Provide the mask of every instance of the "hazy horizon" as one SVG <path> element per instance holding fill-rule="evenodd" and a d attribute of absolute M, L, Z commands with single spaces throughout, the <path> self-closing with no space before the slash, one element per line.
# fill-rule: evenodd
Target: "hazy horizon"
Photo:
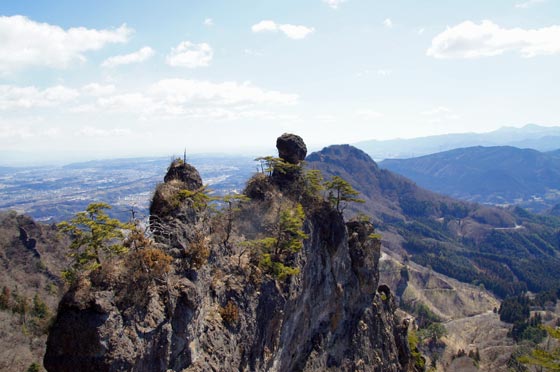
<path fill-rule="evenodd" d="M 48 154 L 48 156 L 19 152 L 0 152 L 0 166 L 9 167 L 59 166 L 77 163 L 108 160 L 153 158 L 162 158 L 167 157 L 171 158 L 184 156 L 180 151 L 171 149 L 166 152 L 144 153 L 140 152 L 127 154 L 113 155 L 109 153 L 94 155 L 96 154 L 62 153 Z M 187 152 L 187 158 L 190 157 L 202 158 L 207 157 L 255 157 L 273 154 L 277 151 L 274 146 L 274 138 L 271 138 L 267 146 L 259 147 L 247 147 L 235 149 L 228 151 L 205 151 L 195 152 L 185 149 L 182 150 Z M 312 152 L 319 151 L 327 146 L 344 144 L 357 145 L 362 142 L 375 141 L 385 142 L 414 140 L 439 136 L 456 135 L 481 134 L 489 134 L 501 130 L 509 130 L 522 129 L 532 127 L 546 128 L 546 127 L 535 124 L 527 124 L 519 127 L 505 126 L 492 131 L 447 133 L 429 136 L 425 136 L 409 138 L 392 138 L 385 140 L 378 140 L 374 138 L 351 143 L 331 143 L 308 145 L 308 154 Z M 560 130 L 560 126 L 551 126 L 547 128 L 553 128 Z M 375 161 L 383 160 L 382 158 L 376 159 Z"/>

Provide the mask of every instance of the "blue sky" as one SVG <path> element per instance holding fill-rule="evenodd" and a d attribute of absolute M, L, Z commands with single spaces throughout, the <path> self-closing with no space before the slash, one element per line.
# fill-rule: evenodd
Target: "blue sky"
<path fill-rule="evenodd" d="M 68 161 L 105 157 L 180 154 L 185 146 L 189 152 L 243 152 L 256 154 L 273 149 L 276 136 L 287 131 L 299 133 L 312 148 L 335 143 L 349 143 L 367 139 L 408 138 L 443 133 L 493 130 L 503 126 L 522 126 L 526 124 L 558 125 L 560 74 L 560 8 L 557 0 L 427 1 L 319 0 L 250 1 L 3 1 L 0 5 L 0 155 L 4 164 L 24 159 L 31 162 Z"/>

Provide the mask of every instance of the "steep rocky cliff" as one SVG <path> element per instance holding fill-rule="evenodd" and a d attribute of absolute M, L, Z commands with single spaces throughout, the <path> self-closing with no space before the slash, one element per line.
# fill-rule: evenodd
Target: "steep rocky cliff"
<path fill-rule="evenodd" d="M 24 371 L 33 363 L 40 362 L 45 352 L 46 334 L 53 313 L 61 297 L 62 281 L 58 274 L 67 262 L 65 255 L 67 242 L 57 234 L 56 226 L 39 224 L 27 216 L 19 215 L 15 212 L 0 212 L 0 371 Z"/>
<path fill-rule="evenodd" d="M 134 259 L 123 258 L 104 262 L 101 268 L 79 279 L 60 302 L 58 315 L 49 336 L 44 364 L 48 371 L 396 371 L 410 371 L 414 369 L 407 338 L 407 323 L 395 315 L 396 306 L 389 287 L 379 284 L 380 240 L 373 234 L 373 226 L 367 221 L 344 221 L 342 215 L 321 199 L 311 197 L 300 190 L 305 176 L 298 163 L 305 155 L 303 140 L 296 136 L 283 137 L 280 155 L 292 166 L 266 174 L 259 174 L 249 181 L 246 194 L 253 198 L 225 203 L 219 214 L 206 207 L 204 190 L 197 171 L 186 164 L 173 163 L 163 184 L 158 187 L 152 205 L 154 246 L 173 258 L 170 267 L 161 275 L 147 275 L 145 266 L 134 266 Z M 303 245 L 282 255 L 282 260 L 292 275 L 276 274 L 263 266 L 264 255 L 255 247 L 274 231 L 278 232 L 278 217 L 287 206 L 294 207 L 301 203 L 305 212 Z"/>

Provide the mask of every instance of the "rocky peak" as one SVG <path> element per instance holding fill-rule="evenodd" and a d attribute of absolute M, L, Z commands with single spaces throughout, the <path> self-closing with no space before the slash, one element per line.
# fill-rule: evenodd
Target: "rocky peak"
<path fill-rule="evenodd" d="M 195 167 L 180 159 L 176 159 L 170 165 L 166 174 L 164 178 L 164 182 L 168 183 L 174 180 L 180 181 L 184 184 L 183 188 L 190 190 L 195 190 L 201 188 L 203 185 L 202 180 L 198 171 Z"/>
<path fill-rule="evenodd" d="M 341 215 L 326 202 L 320 202 L 312 209 L 305 210 L 301 248 L 288 254 L 285 263 L 294 269 L 291 275 L 281 279 L 268 272 L 261 264 L 264 256 L 258 247 L 244 244 L 251 238 L 255 242 L 267 235 L 282 207 L 295 206 L 293 198 L 283 193 L 278 184 L 269 181 L 268 198 L 248 200 L 208 222 L 211 217 L 200 218 L 200 214 L 185 202 L 177 210 L 192 210 L 198 217 L 186 223 L 178 223 L 167 232 L 175 237 L 158 240 L 173 257 L 172 267 L 165 281 L 154 281 L 142 289 L 126 273 L 109 285 L 86 279 L 70 290 L 61 302 L 57 319 L 49 336 L 45 365 L 48 371 L 358 371 L 413 371 L 406 329 L 395 314 L 396 307 L 388 289 L 379 285 L 380 241 L 372 235 L 373 228 L 370 223 L 357 221 L 346 224 Z M 279 151 L 286 161 L 301 161 L 305 155 L 305 146 L 299 136 L 285 134 L 299 144 L 294 150 L 285 150 L 293 145 L 279 145 Z M 185 257 L 171 252 L 183 250 L 190 251 L 201 249 L 210 251 L 200 266 L 185 271 Z M 174 179 L 157 187 L 173 186 L 178 180 Z M 224 228 L 228 228 L 228 241 L 224 241 Z M 202 233 L 194 240 L 193 230 Z M 130 302 L 129 297 L 138 298 L 138 302 Z"/>
<path fill-rule="evenodd" d="M 276 146 L 278 150 L 279 156 L 281 158 L 287 162 L 293 164 L 297 164 L 303 160 L 304 160 L 307 153 L 307 149 L 305 144 L 303 140 L 300 136 L 293 134 L 285 133 L 277 138 Z"/>

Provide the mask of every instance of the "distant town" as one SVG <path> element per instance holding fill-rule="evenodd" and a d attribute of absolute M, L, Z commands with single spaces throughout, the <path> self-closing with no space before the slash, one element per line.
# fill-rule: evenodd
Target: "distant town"
<path fill-rule="evenodd" d="M 113 206 L 111 214 L 123 220 L 129 219 L 134 212 L 136 218 L 145 218 L 148 214 L 149 205 L 155 186 L 162 181 L 172 157 L 146 158 L 100 160 L 53 167 L 0 168 L 0 210 L 12 210 L 29 215 L 39 221 L 46 222 L 56 222 L 69 218 L 77 212 L 84 210 L 89 203 L 96 201 L 105 202 Z M 199 169 L 204 182 L 214 194 L 219 195 L 241 191 L 245 182 L 256 169 L 256 164 L 251 157 L 232 156 L 195 156 L 186 160 Z"/>

